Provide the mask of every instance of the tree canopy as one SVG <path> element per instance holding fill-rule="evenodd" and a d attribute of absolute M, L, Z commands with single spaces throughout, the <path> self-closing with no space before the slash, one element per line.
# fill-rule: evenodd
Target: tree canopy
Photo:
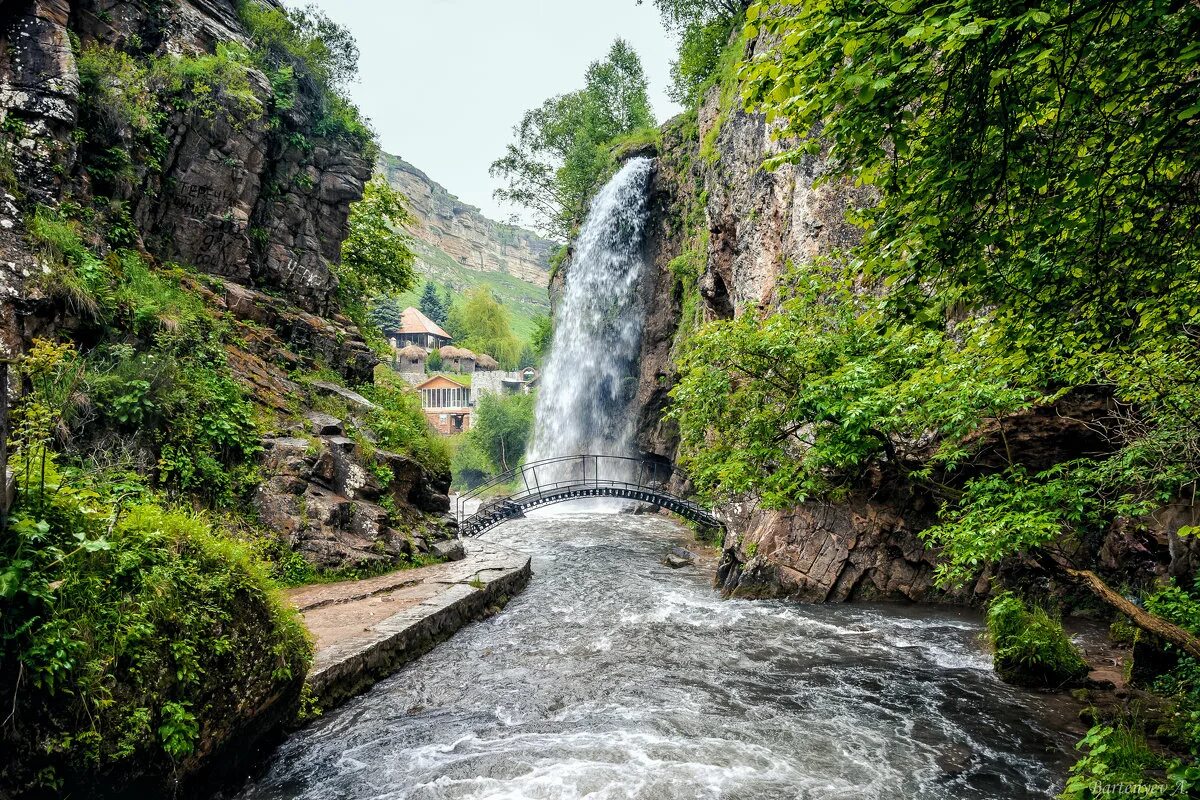
<path fill-rule="evenodd" d="M 700 94 L 717 69 L 721 54 L 749 0 L 652 0 L 660 14 L 665 28 L 679 37 L 678 58 L 671 63 L 672 82 L 667 92 L 672 98 L 685 106 L 694 106 L 700 98 Z"/>
<path fill-rule="evenodd" d="M 448 297 L 444 297 L 438 290 L 433 281 L 426 281 L 425 285 L 418 303 L 419 310 L 427 316 L 432 322 L 445 326 L 450 304 Z"/>
<path fill-rule="evenodd" d="M 462 302 L 454 303 L 447 317 L 446 329 L 460 345 L 476 352 L 491 355 L 506 369 L 513 369 L 517 367 L 523 345 L 512 331 L 508 312 L 486 288 L 479 287 L 470 291 Z"/>
<path fill-rule="evenodd" d="M 351 207 L 349 219 L 349 234 L 342 244 L 340 265 L 336 269 L 341 285 L 341 294 L 346 302 L 361 303 L 363 298 L 383 293 L 399 293 L 409 290 L 415 281 L 413 269 L 414 256 L 407 236 L 399 231 L 412 220 L 402 197 L 381 178 L 375 177 L 365 186 L 363 198 Z"/>
<path fill-rule="evenodd" d="M 638 55 L 624 40 L 616 39 L 605 59 L 591 63 L 586 73 L 584 89 L 545 100 L 541 106 L 527 112 L 515 129 L 516 141 L 507 146 L 505 155 L 492 164 L 491 175 L 504 179 L 508 185 L 496 191 L 497 198 L 529 208 L 541 229 L 549 235 L 565 240 L 586 215 L 588 203 L 607 177 L 613 165 L 606 145 L 618 137 L 655 124 L 647 93 L 647 81 Z"/>

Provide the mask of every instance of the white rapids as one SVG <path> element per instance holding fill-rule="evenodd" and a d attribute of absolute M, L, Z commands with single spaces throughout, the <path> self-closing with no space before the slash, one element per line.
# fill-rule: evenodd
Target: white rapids
<path fill-rule="evenodd" d="M 978 640 L 978 618 L 966 612 L 926 607 L 808 606 L 779 601 L 720 600 L 701 569 L 670 570 L 659 563 L 668 546 L 686 542 L 686 532 L 660 517 L 576 515 L 514 521 L 487 536 L 534 554 L 535 578 L 502 614 L 467 628 L 374 689 L 292 737 L 274 756 L 264 777 L 245 791 L 242 800 L 451 800 L 508 798 L 694 800 L 701 798 L 740 800 L 1018 800 L 1052 798 L 1070 762 L 1070 737 L 1053 732 L 1054 699 L 999 683 Z"/>

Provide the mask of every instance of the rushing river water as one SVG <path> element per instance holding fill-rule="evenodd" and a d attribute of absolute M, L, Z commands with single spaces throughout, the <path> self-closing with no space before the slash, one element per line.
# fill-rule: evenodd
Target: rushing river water
<path fill-rule="evenodd" d="M 374 799 L 423 798 L 762 798 L 1009 800 L 1052 797 L 1070 760 L 1064 740 L 1047 726 L 1050 699 L 1000 684 L 978 642 L 979 620 L 973 615 L 926 607 L 805 606 L 781 601 L 721 601 L 701 568 L 669 569 L 659 563 L 669 545 L 685 543 L 685 532 L 660 517 L 588 515 L 532 518 L 505 525 L 487 537 L 533 554 L 535 575 L 528 588 L 498 616 L 466 628 L 409 667 L 291 738 L 274 756 L 268 772 L 243 798 Z"/>

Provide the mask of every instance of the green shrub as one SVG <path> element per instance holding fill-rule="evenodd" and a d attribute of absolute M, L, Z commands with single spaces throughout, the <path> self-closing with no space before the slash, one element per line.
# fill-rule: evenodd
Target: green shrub
<path fill-rule="evenodd" d="M 426 363 L 427 371 L 432 372 L 440 371 L 443 367 L 443 361 L 439 349 L 434 349 L 429 352 Z"/>
<path fill-rule="evenodd" d="M 90 358 L 84 389 L 106 429 L 126 432 L 157 456 L 155 476 L 161 486 L 223 505 L 230 504 L 256 481 L 254 458 L 262 446 L 252 407 L 240 385 L 231 377 L 216 333 L 191 327 L 192 340 L 181 342 L 177 336 L 158 336 L 149 348 L 136 349 L 124 344 L 101 349 Z"/>
<path fill-rule="evenodd" d="M 523 460 L 533 434 L 535 398 L 534 394 L 520 394 L 506 395 L 486 394 L 481 397 L 472 419 L 471 431 L 467 434 L 473 444 L 489 461 L 494 476 L 514 468 Z"/>
<path fill-rule="evenodd" d="M 1144 735 L 1138 728 L 1125 725 L 1100 725 L 1092 728 L 1076 746 L 1085 753 L 1071 769 L 1071 774 L 1059 800 L 1115 800 L 1130 796 L 1129 788 L 1138 785 L 1159 787 L 1155 793 L 1143 793 L 1138 796 L 1163 797 L 1176 796 L 1168 785 L 1147 777 L 1147 771 L 1165 766 L 1163 759 L 1155 755 L 1148 746 Z"/>
<path fill-rule="evenodd" d="M 488 458 L 468 433 L 455 438 L 453 442 L 453 454 L 451 460 L 451 466 L 454 487 L 461 491 L 474 489 L 495 475 L 496 471 Z"/>
<path fill-rule="evenodd" d="M 144 494 L 129 506 L 127 486 L 61 470 L 49 446 L 63 406 L 71 400 L 75 364 L 69 347 L 37 342 L 20 369 L 31 388 L 12 412 L 15 425 L 13 464 L 19 489 L 7 536 L 0 540 L 0 688 L 12 701 L 10 722 L 0 730 L 8 756 L 0 766 L 0 782 L 9 787 L 85 795 L 99 775 L 116 791 L 113 775 L 164 785 L 203 740 L 216 745 L 254 710 L 298 693 L 311 650 L 296 614 L 287 607 L 247 547 L 217 532 L 203 516 L 166 508 Z"/>
<path fill-rule="evenodd" d="M 363 387 L 361 392 L 378 406 L 368 415 L 367 424 L 377 437 L 379 446 L 384 449 L 412 456 L 434 473 L 444 473 L 450 470 L 450 448 L 447 442 L 433 431 L 424 414 L 419 397 L 416 392 L 405 386 L 380 382 L 373 386 Z"/>
<path fill-rule="evenodd" d="M 300 79 L 314 82 L 318 87 L 318 117 L 312 132 L 318 136 L 344 140 L 364 149 L 372 160 L 375 155 L 374 134 L 358 110 L 341 92 L 357 73 L 359 52 L 355 41 L 349 31 L 312 7 L 284 11 L 253 0 L 242 0 L 238 6 L 239 14 L 254 44 L 252 58 L 270 78 L 278 111 L 294 107 Z"/>
<path fill-rule="evenodd" d="M 702 100 L 704 91 L 711 86 L 722 64 L 722 56 L 737 21 L 730 17 L 717 17 L 703 23 L 691 25 L 681 32 L 678 59 L 671 64 L 671 74 L 672 82 L 668 92 L 672 98 L 686 107 L 694 106 Z"/>
<path fill-rule="evenodd" d="M 101 191 L 130 188 L 136 164 L 151 172 L 160 170 L 169 144 L 164 132 L 166 112 L 156 92 L 157 81 L 152 80 L 150 66 L 121 51 L 99 44 L 91 44 L 77 55 L 77 64 L 80 80 L 80 105 L 79 128 L 83 142 L 82 153 L 84 165 Z"/>
<path fill-rule="evenodd" d="M 48 289 L 63 296 L 73 309 L 109 326 L 99 344 L 88 358 L 84 389 L 95 415 L 105 423 L 104 429 L 127 433 L 157 458 L 156 478 L 162 486 L 217 502 L 228 503 L 245 492 L 256 477 L 253 458 L 260 450 L 260 436 L 250 403 L 229 370 L 224 343 L 225 332 L 197 294 L 183 285 L 180 271 L 156 271 L 138 254 L 129 250 L 116 251 L 102 262 L 84 242 L 80 222 L 66 218 L 60 211 L 38 208 L 30 220 L 30 235 L 51 267 Z M 78 435 L 85 440 L 90 434 L 86 418 Z M 116 331 L 126 331 L 118 343 L 108 340 Z"/>
<path fill-rule="evenodd" d="M 1188 656 L 1181 656 L 1176 666 L 1168 673 L 1156 679 L 1151 687 L 1154 692 L 1169 699 L 1171 704 L 1161 732 L 1178 748 L 1189 753 L 1195 759 L 1200 757 L 1200 661 Z M 1145 598 L 1144 602 L 1147 610 L 1196 634 L 1200 632 L 1200 578 L 1197 578 L 1190 592 L 1174 582 L 1160 588 Z"/>
<path fill-rule="evenodd" d="M 47 292 L 64 300 L 74 313 L 98 321 L 103 319 L 111 309 L 112 302 L 111 285 L 112 276 L 105 262 L 96 257 L 84 242 L 82 226 L 76 221 L 69 219 L 58 210 L 38 206 L 27 222 L 31 241 L 43 258 L 49 270 L 41 279 Z"/>
<path fill-rule="evenodd" d="M 251 58 L 245 48 L 233 43 L 219 43 L 214 54 L 188 55 L 168 55 L 155 60 L 151 67 L 151 76 L 160 92 L 169 98 L 176 109 L 197 112 L 202 118 L 211 119 L 223 114 L 236 129 L 262 117 L 263 106 L 249 77 Z"/>
<path fill-rule="evenodd" d="M 995 670 L 1004 681 L 1019 685 L 1041 687 L 1060 687 L 1080 684 L 1086 679 L 1089 669 L 1078 650 L 1064 631 L 1061 624 L 1040 607 L 1029 608 L 1016 594 L 1005 592 L 995 597 L 989 604 L 987 614 L 988 637 L 993 649 Z"/>
<path fill-rule="evenodd" d="M 1137 639 L 1138 629 L 1128 621 L 1126 617 L 1121 617 L 1113 622 L 1110 626 L 1109 631 L 1109 638 L 1112 642 L 1123 645 L 1133 645 Z"/>

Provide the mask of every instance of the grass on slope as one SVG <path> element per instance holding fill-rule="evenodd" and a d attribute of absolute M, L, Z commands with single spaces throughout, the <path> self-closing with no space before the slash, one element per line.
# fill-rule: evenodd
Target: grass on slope
<path fill-rule="evenodd" d="M 533 318 L 550 313 L 548 294 L 545 288 L 505 273 L 476 271 L 465 267 L 439 248 L 417 241 L 413 246 L 418 254 L 417 270 L 423 278 L 431 279 L 440 287 L 449 288 L 457 300 L 479 285 L 490 289 L 497 299 L 509 311 L 513 333 L 523 341 L 529 341 L 534 328 Z M 424 283 L 423 279 L 413 290 L 396 296 L 401 306 L 417 306 Z"/>

